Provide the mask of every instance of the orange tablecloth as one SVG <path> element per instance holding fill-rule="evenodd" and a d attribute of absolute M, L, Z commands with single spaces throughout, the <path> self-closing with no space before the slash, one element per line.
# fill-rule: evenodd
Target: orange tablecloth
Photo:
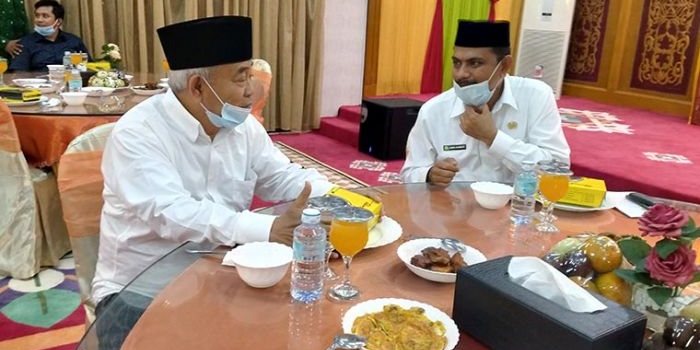
<path fill-rule="evenodd" d="M 120 116 L 81 116 L 59 115 L 37 115 L 13 114 L 14 120 L 20 140 L 22 150 L 30 166 L 39 167 L 51 166 L 57 163 L 71 141 L 81 134 L 94 127 L 118 120 Z"/>

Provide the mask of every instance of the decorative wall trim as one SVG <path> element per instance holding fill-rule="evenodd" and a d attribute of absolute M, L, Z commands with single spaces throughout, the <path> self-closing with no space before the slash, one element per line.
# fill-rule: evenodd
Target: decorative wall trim
<path fill-rule="evenodd" d="M 609 5 L 609 0 L 578 0 L 576 4 L 571 37 L 568 52 L 565 78 L 574 80 L 594 82 L 598 80 L 599 70 L 603 48 Z"/>

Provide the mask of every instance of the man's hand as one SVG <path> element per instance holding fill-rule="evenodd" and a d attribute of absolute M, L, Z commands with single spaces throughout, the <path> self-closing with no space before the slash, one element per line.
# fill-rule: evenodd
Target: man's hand
<path fill-rule="evenodd" d="M 435 185 L 442 187 L 447 187 L 451 182 L 454 177 L 459 170 L 457 161 L 453 158 L 444 158 L 446 159 L 439 160 L 429 169 L 428 174 L 428 182 Z"/>
<path fill-rule="evenodd" d="M 300 223 L 302 211 L 306 208 L 308 199 L 312 190 L 310 183 L 306 182 L 304 188 L 298 196 L 285 212 L 274 220 L 270 232 L 269 241 L 282 243 L 291 246 L 293 238 L 293 231 Z"/>
<path fill-rule="evenodd" d="M 5 47 L 5 51 L 13 57 L 17 56 L 18 55 L 22 52 L 23 46 L 20 42 L 19 44 L 19 39 L 15 39 L 17 40 L 9 40 Z"/>
<path fill-rule="evenodd" d="M 492 116 L 487 103 L 477 108 L 469 106 L 465 106 L 465 112 L 460 117 L 460 127 L 465 134 L 474 138 L 484 143 L 489 147 L 490 147 L 497 134 L 497 129 L 492 119 Z"/>

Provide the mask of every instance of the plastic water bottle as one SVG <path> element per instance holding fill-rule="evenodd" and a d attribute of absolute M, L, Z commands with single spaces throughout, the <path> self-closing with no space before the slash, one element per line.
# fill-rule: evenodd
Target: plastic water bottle
<path fill-rule="evenodd" d="M 301 225 L 295 228 L 293 234 L 293 258 L 291 282 L 291 293 L 293 300 L 305 303 L 312 303 L 318 300 L 322 296 L 325 267 L 325 250 L 327 242 L 327 238 L 326 230 L 320 224 L 320 211 L 316 209 L 308 208 L 302 212 Z"/>
<path fill-rule="evenodd" d="M 64 51 L 64 54 L 62 62 L 63 62 L 63 66 L 66 67 L 67 70 L 72 68 L 72 65 L 70 57 L 71 52 L 69 51 Z"/>
<path fill-rule="evenodd" d="M 513 223 L 517 225 L 530 223 L 534 214 L 535 202 L 535 195 L 538 185 L 538 178 L 534 168 L 535 163 L 531 161 L 522 161 L 522 171 L 516 176 L 514 184 L 514 194 L 511 201 L 511 205 L 510 218 Z"/>
<path fill-rule="evenodd" d="M 82 78 L 79 70 L 77 69 L 72 69 L 71 72 L 69 83 L 69 91 L 72 92 L 78 92 L 81 90 L 82 86 Z"/>

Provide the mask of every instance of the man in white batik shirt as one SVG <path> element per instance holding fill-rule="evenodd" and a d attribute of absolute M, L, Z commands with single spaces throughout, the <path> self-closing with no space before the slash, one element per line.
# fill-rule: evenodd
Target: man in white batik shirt
<path fill-rule="evenodd" d="M 453 88 L 448 90 L 426 102 L 419 112 L 417 120 L 409 135 L 407 143 L 407 156 L 401 174 L 404 183 L 425 182 L 444 187 L 455 181 L 481 181 L 512 182 L 519 171 L 523 160 L 537 161 L 549 159 L 555 159 L 569 164 L 570 150 L 562 131 L 560 117 L 551 87 L 538 80 L 511 76 L 507 74 L 514 62 L 510 54 L 509 23 L 504 21 L 493 22 L 460 20 L 453 55 Z"/>

